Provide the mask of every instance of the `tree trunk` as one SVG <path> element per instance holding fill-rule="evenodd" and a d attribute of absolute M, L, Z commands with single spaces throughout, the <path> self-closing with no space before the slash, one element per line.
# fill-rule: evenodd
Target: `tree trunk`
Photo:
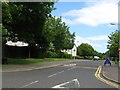
<path fill-rule="evenodd" d="M 28 57 L 29 58 L 31 58 L 31 46 L 29 45 Z"/>

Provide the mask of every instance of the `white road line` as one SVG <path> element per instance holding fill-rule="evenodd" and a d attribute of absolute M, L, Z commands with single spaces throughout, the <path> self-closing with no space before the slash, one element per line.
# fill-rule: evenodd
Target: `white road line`
<path fill-rule="evenodd" d="M 74 79 L 72 80 L 61 84 L 51 87 L 54 88 L 70 88 L 68 87 L 63 87 L 63 86 L 72 82 L 76 82 L 74 83 L 77 84 L 77 88 L 80 88 L 80 84 L 78 80 L 79 79 Z"/>
<path fill-rule="evenodd" d="M 49 78 L 62 73 L 65 71 L 61 71 L 59 72 L 48 76 Z"/>
<path fill-rule="evenodd" d="M 62 65 L 65 66 L 76 66 L 76 64 L 64 64 L 66 65 Z"/>
<path fill-rule="evenodd" d="M 78 84 L 78 88 L 80 88 L 80 84 L 78 80 L 79 79 L 75 79 L 75 83 Z"/>
<path fill-rule="evenodd" d="M 25 88 L 26 87 L 39 82 L 40 81 L 35 81 L 33 82 L 32 82 L 28 84 L 21 87 L 21 88 Z"/>
<path fill-rule="evenodd" d="M 57 75 L 58 74 L 53 74 L 51 75 L 47 76 L 50 77 Z"/>
<path fill-rule="evenodd" d="M 67 69 L 68 71 L 74 69 L 76 67 L 72 67 L 72 68 Z"/>
<path fill-rule="evenodd" d="M 65 72 L 63 71 L 57 73 L 60 73 L 58 74 Z"/>

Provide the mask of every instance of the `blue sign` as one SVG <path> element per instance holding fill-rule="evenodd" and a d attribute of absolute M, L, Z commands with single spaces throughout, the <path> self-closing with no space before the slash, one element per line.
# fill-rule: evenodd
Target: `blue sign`
<path fill-rule="evenodd" d="M 111 63 L 109 59 L 110 58 L 106 58 L 105 63 L 104 61 L 104 65 L 109 64 L 111 67 Z"/>

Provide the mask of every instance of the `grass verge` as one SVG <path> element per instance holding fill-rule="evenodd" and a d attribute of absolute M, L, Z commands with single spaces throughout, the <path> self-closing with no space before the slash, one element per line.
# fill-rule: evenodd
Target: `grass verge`
<path fill-rule="evenodd" d="M 8 58 L 8 64 L 3 64 L 6 65 L 24 65 L 36 63 L 42 62 L 46 62 L 59 61 L 69 60 L 71 59 L 61 58 L 51 58 L 37 59 L 33 58 L 21 59 L 12 58 Z"/>

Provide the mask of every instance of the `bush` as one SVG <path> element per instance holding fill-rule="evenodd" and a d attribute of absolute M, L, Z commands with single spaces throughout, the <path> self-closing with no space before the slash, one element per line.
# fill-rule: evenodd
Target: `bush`
<path fill-rule="evenodd" d="M 70 58 L 71 60 L 72 56 L 72 55 L 65 52 L 60 52 L 60 58 Z"/>
<path fill-rule="evenodd" d="M 46 57 L 49 58 L 57 58 L 58 56 L 59 55 L 55 52 L 49 51 L 48 50 L 47 55 Z"/>
<path fill-rule="evenodd" d="M 84 59 L 84 57 L 82 56 L 77 56 L 74 58 L 79 59 Z"/>
<path fill-rule="evenodd" d="M 47 54 L 47 56 L 45 57 L 50 58 L 70 58 L 71 60 L 72 56 L 72 55 L 65 52 L 56 52 L 48 51 Z"/>
<path fill-rule="evenodd" d="M 93 56 L 85 56 L 84 59 L 93 60 Z"/>

